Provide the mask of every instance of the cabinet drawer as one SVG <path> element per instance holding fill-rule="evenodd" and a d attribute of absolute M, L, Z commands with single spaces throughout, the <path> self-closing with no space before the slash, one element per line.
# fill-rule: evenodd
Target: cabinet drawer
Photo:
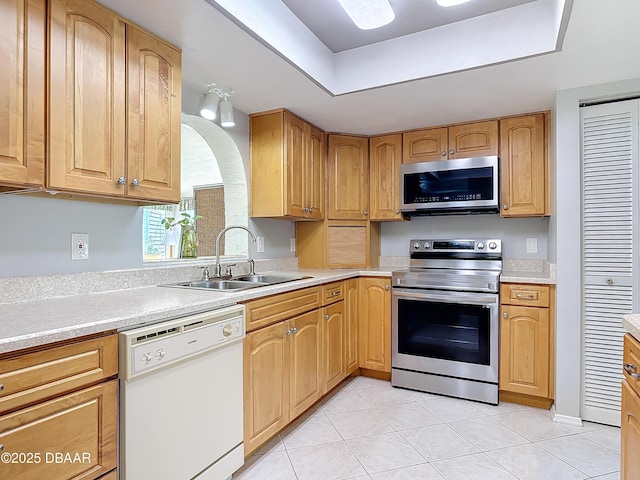
<path fill-rule="evenodd" d="M 640 380 L 636 378 L 632 378 L 631 374 L 640 374 L 640 343 L 632 335 L 627 333 L 624 337 L 624 341 L 623 362 L 625 367 L 624 370 L 624 375 L 630 387 L 635 391 L 637 395 L 640 395 Z"/>
<path fill-rule="evenodd" d="M 0 417 L 0 444 L 4 445 L 3 454 L 26 452 L 34 454 L 33 463 L 19 462 L 0 462 L 0 478 L 17 480 L 42 479 L 78 479 L 89 480 L 98 478 L 116 467 L 117 421 L 117 379 L 20 410 Z"/>
<path fill-rule="evenodd" d="M 322 301 L 323 306 L 331 304 L 344 299 L 344 292 L 343 281 L 333 282 L 328 284 L 322 285 Z"/>
<path fill-rule="evenodd" d="M 249 331 L 284 320 L 320 307 L 321 303 L 321 290 L 319 286 L 285 293 L 250 301 L 245 303 L 246 311 L 246 330 Z"/>
<path fill-rule="evenodd" d="M 545 285 L 511 284 L 501 284 L 500 299 L 501 304 L 529 306 L 545 307 L 549 307 L 550 287 Z"/>
<path fill-rule="evenodd" d="M 0 414 L 7 412 L 93 384 L 118 374 L 117 334 L 111 335 L 67 345 L 60 346 L 0 360 L 0 383 L 3 387 L 0 391 Z"/>

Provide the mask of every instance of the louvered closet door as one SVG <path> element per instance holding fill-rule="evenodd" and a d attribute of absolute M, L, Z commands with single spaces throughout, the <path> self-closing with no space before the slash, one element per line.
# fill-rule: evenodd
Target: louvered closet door
<path fill-rule="evenodd" d="M 638 101 L 633 100 L 582 108 L 582 174 L 583 268 L 583 364 L 582 419 L 620 426 L 620 416 L 623 338 L 622 315 L 638 311 L 638 244 Z"/>

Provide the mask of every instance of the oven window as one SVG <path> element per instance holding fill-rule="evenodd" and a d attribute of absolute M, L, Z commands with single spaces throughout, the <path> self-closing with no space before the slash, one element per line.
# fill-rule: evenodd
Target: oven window
<path fill-rule="evenodd" d="M 489 167 L 474 168 L 407 174 L 403 175 L 404 187 L 404 204 L 462 201 L 493 200 L 494 193 L 493 186 L 493 175 L 494 169 Z"/>
<path fill-rule="evenodd" d="M 403 354 L 485 365 L 490 365 L 490 309 L 483 306 L 398 299 L 398 353 Z"/>

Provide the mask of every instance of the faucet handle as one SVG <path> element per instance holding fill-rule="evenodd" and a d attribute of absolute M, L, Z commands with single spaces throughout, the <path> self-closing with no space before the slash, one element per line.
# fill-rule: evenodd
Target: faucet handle
<path fill-rule="evenodd" d="M 209 267 L 205 265 L 206 266 L 199 266 L 198 269 L 199 267 L 202 271 L 201 280 L 208 280 L 210 276 Z"/>
<path fill-rule="evenodd" d="M 236 266 L 235 262 L 234 264 L 227 264 L 226 267 L 226 275 L 228 276 L 232 276 L 232 272 L 231 268 L 235 266 Z"/>

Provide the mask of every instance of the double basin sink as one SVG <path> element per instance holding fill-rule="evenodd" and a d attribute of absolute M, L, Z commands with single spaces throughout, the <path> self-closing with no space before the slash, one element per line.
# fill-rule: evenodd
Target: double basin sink
<path fill-rule="evenodd" d="M 221 291 L 239 291 L 262 286 L 266 286 L 293 281 L 305 279 L 311 277 L 291 274 L 251 274 L 249 275 L 243 275 L 226 279 L 211 278 L 207 280 L 182 282 L 164 286 Z"/>

